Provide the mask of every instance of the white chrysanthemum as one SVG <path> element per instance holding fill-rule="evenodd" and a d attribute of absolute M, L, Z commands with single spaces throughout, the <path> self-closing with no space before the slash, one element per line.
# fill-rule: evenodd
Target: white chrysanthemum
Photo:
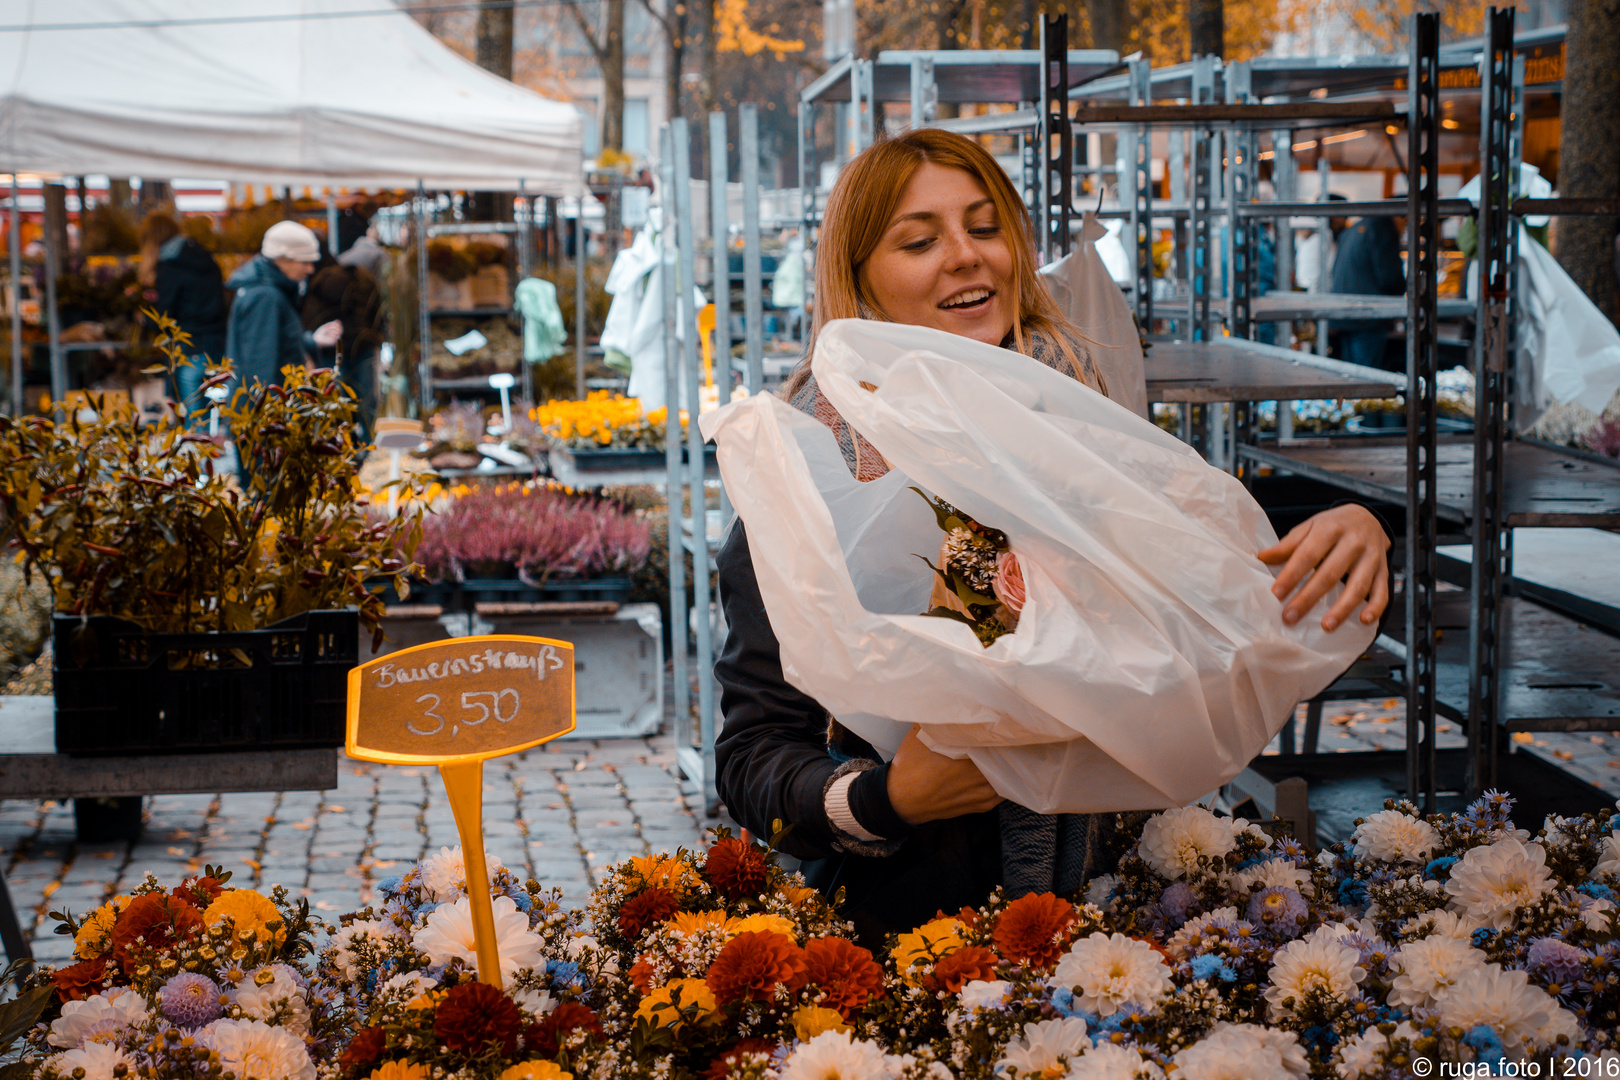
<path fill-rule="evenodd" d="M 1284 887 L 1292 889 L 1307 897 L 1314 893 L 1310 872 L 1296 866 L 1292 859 L 1284 857 L 1276 857 L 1239 871 L 1231 875 L 1229 885 L 1232 891 L 1241 896 L 1256 890 L 1274 887 Z"/>
<path fill-rule="evenodd" d="M 1171 989 L 1171 970 L 1162 955 L 1145 942 L 1133 939 L 1119 933 L 1108 934 L 1098 931 L 1076 941 L 1059 961 L 1053 974 L 1048 980 L 1048 985 L 1074 990 L 1076 1008 L 1107 1016 L 1131 1005 L 1150 1010 L 1161 995 Z"/>
<path fill-rule="evenodd" d="M 1490 963 L 1486 954 L 1470 945 L 1466 939 L 1438 935 L 1406 943 L 1394 956 L 1393 963 L 1400 973 L 1392 980 L 1389 996 L 1389 1004 L 1409 1009 L 1434 1005 L 1439 996 L 1454 986 L 1463 973 Z"/>
<path fill-rule="evenodd" d="M 1460 913 L 1441 908 L 1407 919 L 1400 927 L 1400 937 L 1407 941 L 1436 936 L 1453 938 L 1467 943 L 1471 942 L 1473 932 L 1483 924 Z"/>
<path fill-rule="evenodd" d="M 453 848 L 441 847 L 439 853 L 421 861 L 419 881 L 430 899 L 444 903 L 467 892 L 467 879 L 463 850 L 459 845 Z M 486 852 L 486 873 L 492 880 L 496 873 L 504 868 L 500 858 Z"/>
<path fill-rule="evenodd" d="M 1578 1046 L 1587 1038 L 1578 1019 L 1570 1010 L 1555 1005 L 1550 1021 L 1537 1030 L 1536 1041 L 1539 1045 L 1547 1047 L 1556 1047 L 1560 1036 L 1565 1037 L 1567 1046 Z"/>
<path fill-rule="evenodd" d="M 71 1077 L 75 1069 L 84 1069 L 84 1080 L 115 1080 L 114 1069 L 119 1065 L 125 1066 L 131 1076 L 135 1071 L 135 1062 L 120 1049 L 106 1043 L 90 1042 L 81 1047 L 53 1055 L 44 1061 L 44 1067 L 63 1077 Z"/>
<path fill-rule="evenodd" d="M 1173 1058 L 1178 1068 L 1175 1074 L 1178 1080 L 1301 1080 L 1310 1073 L 1306 1057 L 1293 1032 L 1271 1030 L 1254 1024 L 1217 1024 L 1207 1037 L 1182 1051 Z"/>
<path fill-rule="evenodd" d="M 1135 1049 L 1105 1041 L 1070 1060 L 1069 1068 L 1064 1080 L 1143 1080 L 1163 1080 L 1165 1073 L 1157 1063 L 1145 1058 Z"/>
<path fill-rule="evenodd" d="M 60 1016 L 51 1025 L 47 1040 L 50 1045 L 66 1049 L 78 1048 L 91 1041 L 97 1041 L 139 1023 L 147 1014 L 146 1004 L 140 995 L 127 988 L 115 988 L 103 994 L 65 1003 Z"/>
<path fill-rule="evenodd" d="M 273 964 L 250 972 L 230 993 L 231 1000 L 239 1006 L 247 1018 L 280 1024 L 300 1036 L 308 1034 L 310 1015 L 304 992 L 292 976 L 292 969 L 282 964 Z"/>
<path fill-rule="evenodd" d="M 1288 998 L 1299 1004 L 1307 992 L 1319 990 L 1338 1000 L 1349 1000 L 1357 991 L 1357 985 L 1365 976 L 1365 970 L 1359 966 L 1360 953 L 1356 949 L 1341 943 L 1334 936 L 1317 931 L 1309 937 L 1291 942 L 1275 954 L 1269 978 L 1270 985 L 1265 993 L 1273 1021 L 1290 1014 L 1293 1007 L 1284 1003 Z"/>
<path fill-rule="evenodd" d="M 1557 1001 L 1539 987 L 1529 982 L 1528 974 L 1521 970 L 1505 970 L 1493 963 L 1463 972 L 1457 983 L 1438 997 L 1437 1014 L 1441 1025 L 1461 1027 L 1465 1031 L 1482 1024 L 1495 1029 L 1510 1053 L 1525 1046 L 1540 1048 L 1539 1031 L 1553 1022 Z"/>
<path fill-rule="evenodd" d="M 390 995 L 402 1002 L 412 1000 L 436 988 L 438 983 L 418 970 L 396 974 L 384 981 L 378 990 L 379 995 Z"/>
<path fill-rule="evenodd" d="M 1176 880 L 1199 872 L 1199 859 L 1203 857 L 1216 858 L 1233 850 L 1236 840 L 1229 824 L 1202 807 L 1192 806 L 1168 810 L 1153 817 L 1144 825 L 1138 847 L 1139 854 L 1149 866 L 1166 878 Z"/>
<path fill-rule="evenodd" d="M 1379 1060 L 1377 1055 L 1389 1048 L 1394 1039 L 1416 1040 L 1423 1034 L 1405 1020 L 1398 1022 L 1391 1035 L 1386 1036 L 1375 1025 L 1340 1044 L 1337 1055 L 1336 1070 L 1340 1080 L 1375 1080 L 1389 1073 L 1389 1065 Z"/>
<path fill-rule="evenodd" d="M 1112 893 L 1121 880 L 1116 874 L 1103 874 L 1094 878 L 1087 884 L 1085 892 L 1085 901 L 1107 912 L 1113 912 Z"/>
<path fill-rule="evenodd" d="M 1226 906 L 1194 917 L 1182 925 L 1166 944 L 1167 951 L 1178 959 L 1186 959 L 1189 952 L 1191 939 L 1205 930 L 1212 921 L 1238 922 L 1239 916 L 1236 907 Z"/>
<path fill-rule="evenodd" d="M 338 931 L 331 939 L 330 948 L 335 964 L 343 978 L 350 981 L 357 980 L 365 973 L 355 954 L 355 947 L 362 942 L 370 942 L 372 954 L 394 936 L 391 924 L 376 920 L 356 920 Z"/>
<path fill-rule="evenodd" d="M 889 1059 L 877 1043 L 853 1038 L 848 1033 L 829 1030 L 797 1046 L 787 1058 L 778 1075 L 779 1080 L 885 1080 L 892 1076 Z"/>
<path fill-rule="evenodd" d="M 1427 822 L 1397 810 L 1385 810 L 1369 815 L 1354 831 L 1353 840 L 1356 856 L 1387 862 L 1426 864 L 1442 844 L 1437 830 Z"/>
<path fill-rule="evenodd" d="M 1553 889 L 1551 874 L 1545 866 L 1546 852 L 1541 845 L 1509 837 L 1493 844 L 1470 849 L 1453 868 L 1447 885 L 1452 907 L 1496 929 L 1505 929 L 1512 925 L 1517 909 Z"/>
<path fill-rule="evenodd" d="M 469 967 L 476 967 L 476 949 L 469 898 L 464 896 L 452 903 L 441 904 L 430 914 L 425 925 L 416 931 L 412 939 L 413 947 L 428 955 L 433 965 L 443 965 L 459 958 Z M 499 951 L 502 976 L 509 978 L 520 970 L 537 966 L 543 960 L 540 939 L 530 931 L 527 915 L 519 911 L 511 897 L 502 896 L 493 900 L 495 936 Z"/>
<path fill-rule="evenodd" d="M 959 992 L 959 1001 L 963 1009 L 970 1012 L 977 1009 L 997 1008 L 1004 1004 L 1013 984 L 1002 980 L 989 981 L 985 980 L 973 980 L 964 984 Z"/>
<path fill-rule="evenodd" d="M 1612 834 L 1604 838 L 1599 846 L 1600 857 L 1593 870 L 1593 876 L 1608 874 L 1620 876 L 1620 835 Z"/>
<path fill-rule="evenodd" d="M 217 1020 L 197 1034 L 198 1042 L 216 1052 L 225 1071 L 234 1073 L 239 1080 L 315 1080 L 316 1070 L 305 1047 L 303 1039 L 284 1028 L 273 1027 L 257 1020 Z"/>
<path fill-rule="evenodd" d="M 511 995 L 514 1001 L 526 1012 L 532 1016 L 538 1018 L 545 1016 L 555 1009 L 559 1002 L 546 990 L 526 989 L 512 991 Z"/>
<path fill-rule="evenodd" d="M 1607 899 L 1587 896 L 1583 894 L 1577 894 L 1580 902 L 1580 915 L 1587 928 L 1599 933 L 1608 933 L 1611 929 L 1611 920 L 1616 909 L 1615 903 Z M 1620 928 L 1620 923 L 1615 923 L 1613 927 Z"/>
<path fill-rule="evenodd" d="M 1071 1058 L 1091 1045 L 1086 1022 L 1077 1016 L 1024 1024 L 1023 1038 L 1010 1041 L 996 1066 L 997 1072 L 1014 1067 L 1021 1077 L 1053 1075 Z"/>

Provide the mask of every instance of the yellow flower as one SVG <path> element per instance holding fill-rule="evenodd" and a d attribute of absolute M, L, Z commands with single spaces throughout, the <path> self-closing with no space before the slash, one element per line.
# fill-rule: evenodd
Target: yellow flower
<path fill-rule="evenodd" d="M 758 913 L 734 920 L 727 927 L 733 936 L 744 932 L 775 932 L 797 942 L 798 934 L 793 922 L 784 916 L 770 913 Z"/>
<path fill-rule="evenodd" d="M 403 1061 L 388 1061 L 369 1074 L 368 1080 L 431 1080 L 431 1072 L 427 1066 Z"/>
<path fill-rule="evenodd" d="M 270 944 L 278 948 L 286 941 L 286 931 L 283 915 L 269 899 L 252 889 L 226 890 L 210 903 L 204 914 L 206 924 L 211 928 L 229 922 L 233 930 L 233 936 L 239 936 L 243 931 L 252 930 L 258 945 Z"/>
<path fill-rule="evenodd" d="M 107 946 L 111 944 L 113 923 L 118 922 L 118 913 L 129 907 L 129 896 L 116 896 L 84 917 L 84 922 L 79 924 L 79 932 L 73 935 L 73 955 L 82 960 L 93 960 L 107 951 Z"/>
<path fill-rule="evenodd" d="M 499 1074 L 496 1080 L 572 1080 L 572 1074 L 563 1070 L 554 1062 L 542 1059 L 535 1059 L 511 1066 Z"/>
<path fill-rule="evenodd" d="M 778 891 L 791 903 L 795 906 L 802 906 L 820 895 L 818 890 L 812 887 L 786 886 L 781 886 Z"/>
<path fill-rule="evenodd" d="M 961 948 L 964 943 L 961 936 L 964 927 L 960 921 L 950 916 L 931 921 L 913 932 L 900 934 L 896 946 L 890 951 L 900 973 L 910 981 L 909 971 L 916 964 L 934 962 Z"/>
<path fill-rule="evenodd" d="M 837 1010 L 818 1006 L 805 1005 L 795 1011 L 790 1018 L 790 1022 L 798 1038 L 803 1041 L 807 1041 L 827 1031 L 848 1032 L 852 1030 Z"/>
<path fill-rule="evenodd" d="M 665 925 L 678 934 L 687 935 L 710 929 L 727 928 L 730 921 L 723 911 L 717 910 L 699 912 L 677 912 L 668 919 Z"/>
<path fill-rule="evenodd" d="M 652 856 L 632 857 L 629 861 L 631 870 L 649 885 L 665 888 L 679 896 L 685 894 L 697 881 L 690 867 L 677 857 L 656 855 Z"/>
<path fill-rule="evenodd" d="M 696 1019 L 700 1022 L 707 1022 L 718 1016 L 718 1002 L 704 979 L 678 978 L 649 992 L 639 1004 L 636 1015 L 655 1026 L 673 1026 L 678 1029 L 686 1023 L 684 1014 L 696 1009 Z"/>

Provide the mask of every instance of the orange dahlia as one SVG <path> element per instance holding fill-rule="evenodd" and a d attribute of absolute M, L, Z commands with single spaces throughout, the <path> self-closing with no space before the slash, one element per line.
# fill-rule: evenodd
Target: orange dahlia
<path fill-rule="evenodd" d="M 649 928 L 658 925 L 670 917 L 679 908 L 679 901 L 673 893 L 663 888 L 652 887 L 625 901 L 620 910 L 617 921 L 618 928 L 626 938 L 634 940 Z"/>
<path fill-rule="evenodd" d="M 561 1041 L 572 1031 L 583 1030 L 589 1032 L 597 1040 L 605 1039 L 605 1035 L 596 1013 L 589 1008 L 574 1002 L 564 1002 L 559 1004 L 541 1020 L 529 1026 L 524 1035 L 525 1049 L 539 1052 L 543 1057 L 554 1058 L 558 1055 Z"/>
<path fill-rule="evenodd" d="M 368 1072 L 375 1067 L 380 1060 L 386 1047 L 386 1033 L 381 1027 L 368 1027 L 358 1032 L 343 1051 L 339 1058 L 339 1066 L 346 1074 L 357 1075 Z"/>
<path fill-rule="evenodd" d="M 978 980 L 989 980 L 995 977 L 996 957 L 990 950 L 979 946 L 964 946 L 940 960 L 935 966 L 931 977 L 934 987 L 953 993 L 957 992 L 968 982 Z"/>
<path fill-rule="evenodd" d="M 793 991 L 803 986 L 807 975 L 807 963 L 804 950 L 779 933 L 747 931 L 737 934 L 722 949 L 707 972 L 706 981 L 720 1003 L 724 1004 L 739 1000 L 769 1000 L 779 985 Z"/>
<path fill-rule="evenodd" d="M 50 976 L 63 1002 L 78 1000 L 88 997 L 101 989 L 108 977 L 107 957 L 97 957 L 53 971 Z"/>
<path fill-rule="evenodd" d="M 992 936 L 1003 957 L 1010 962 L 1044 968 L 1054 965 L 1067 947 L 1068 930 L 1076 920 L 1074 909 L 1070 903 L 1051 893 L 1026 894 L 1011 902 L 1002 912 Z"/>
<path fill-rule="evenodd" d="M 741 1040 L 714 1058 L 700 1075 L 700 1080 L 724 1080 L 730 1073 L 733 1067 L 743 1062 L 747 1056 L 754 1055 L 771 1056 L 779 1045 L 773 1040 L 755 1037 L 750 1037 Z"/>
<path fill-rule="evenodd" d="M 723 896 L 733 900 L 759 895 L 764 889 L 767 878 L 767 865 L 764 855 L 750 843 L 736 837 L 727 837 L 716 842 L 709 850 L 705 864 L 705 873 L 711 883 Z"/>
<path fill-rule="evenodd" d="M 807 970 L 807 982 L 824 990 L 823 1005 L 838 1010 L 847 1019 L 871 999 L 882 994 L 883 972 L 868 950 L 840 937 L 825 937 L 808 940 L 804 947 Z"/>
<path fill-rule="evenodd" d="M 479 1054 L 494 1046 L 507 1058 L 517 1050 L 518 1037 L 524 1026 L 524 1015 L 521 1009 L 499 989 L 484 982 L 471 982 L 452 987 L 435 1011 L 434 1033 L 448 1049 L 469 1054 Z"/>
<path fill-rule="evenodd" d="M 113 929 L 112 942 L 113 955 L 127 973 L 136 963 L 135 950 L 141 947 L 154 950 L 164 949 L 179 941 L 189 939 L 202 930 L 204 924 L 200 911 L 186 900 L 155 892 L 136 896 L 118 917 Z"/>

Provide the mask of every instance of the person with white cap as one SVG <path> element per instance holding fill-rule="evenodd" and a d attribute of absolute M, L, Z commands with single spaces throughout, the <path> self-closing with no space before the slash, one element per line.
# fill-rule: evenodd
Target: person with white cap
<path fill-rule="evenodd" d="M 343 330 L 340 320 L 330 321 L 307 333 L 302 327 L 298 307 L 301 286 L 312 273 L 320 257 L 320 241 L 314 232 L 295 221 L 278 221 L 264 233 L 260 254 L 239 268 L 226 282 L 236 293 L 227 326 L 225 354 L 235 362 L 235 370 L 242 384 L 280 384 L 283 367 L 305 363 L 305 355 L 338 344 Z"/>

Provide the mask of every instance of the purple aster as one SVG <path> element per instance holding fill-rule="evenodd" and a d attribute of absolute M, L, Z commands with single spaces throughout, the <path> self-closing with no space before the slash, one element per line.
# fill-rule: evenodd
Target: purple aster
<path fill-rule="evenodd" d="M 171 978 L 163 985 L 158 994 L 160 1009 L 165 1017 L 185 1028 L 195 1028 L 208 1024 L 222 1015 L 219 986 L 212 980 L 200 974 L 182 973 Z"/>
<path fill-rule="evenodd" d="M 1159 902 L 1160 910 L 1173 926 L 1178 926 L 1186 921 L 1197 898 L 1195 890 L 1185 882 L 1178 881 L 1168 886 L 1161 895 Z"/>
<path fill-rule="evenodd" d="M 1260 925 L 1279 938 L 1290 939 L 1297 937 L 1303 924 L 1308 918 L 1308 905 L 1299 892 L 1286 886 L 1271 886 L 1257 892 L 1251 897 L 1245 914 L 1250 921 Z"/>
<path fill-rule="evenodd" d="M 1589 954 L 1583 950 L 1556 938 L 1542 937 L 1532 942 L 1527 955 L 1527 966 L 1543 974 L 1552 981 L 1564 987 L 1572 986 L 1584 973 Z"/>

